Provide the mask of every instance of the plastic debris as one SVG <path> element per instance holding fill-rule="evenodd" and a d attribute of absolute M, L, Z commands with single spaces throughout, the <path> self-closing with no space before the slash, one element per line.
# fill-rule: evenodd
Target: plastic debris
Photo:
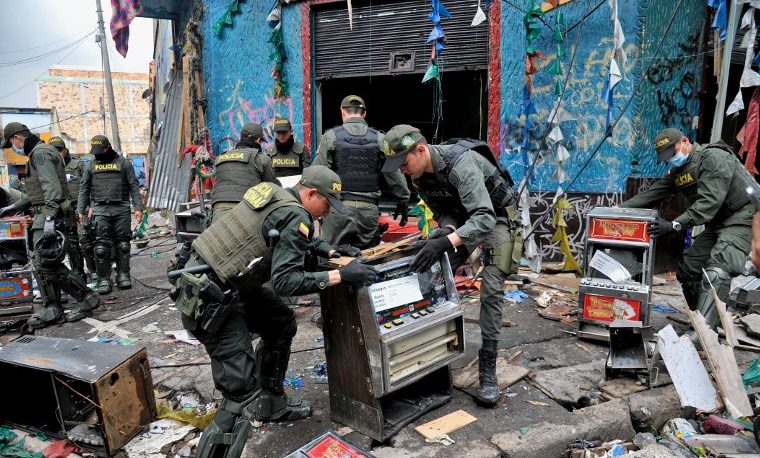
<path fill-rule="evenodd" d="M 21 458 L 42 458 L 45 456 L 40 452 L 31 452 L 25 449 L 25 438 L 18 439 L 18 435 L 9 429 L 4 427 L 0 427 L 0 456 L 5 456 Z"/>
<path fill-rule="evenodd" d="M 216 413 L 217 409 L 213 408 L 205 411 L 198 406 L 185 408 L 181 404 L 179 410 L 175 411 L 171 403 L 165 399 L 156 399 L 157 418 L 162 419 L 167 419 L 174 420 L 191 425 L 203 431 L 211 422 Z M 154 422 L 151 426 L 151 434 L 162 434 L 164 431 L 163 424 L 159 422 Z M 153 430 L 153 428 L 163 428 Z"/>
<path fill-rule="evenodd" d="M 742 380 L 745 386 L 746 387 L 756 382 L 760 381 L 760 358 L 754 360 L 746 370 L 743 376 L 742 375 Z"/>
<path fill-rule="evenodd" d="M 520 436 L 524 436 L 529 432 L 531 428 L 527 427 L 522 427 L 518 430 L 520 434 Z"/>
<path fill-rule="evenodd" d="M 303 381 L 301 375 L 296 375 L 298 376 L 286 376 L 284 380 L 283 381 L 283 386 L 289 386 L 294 389 L 299 389 L 303 387 Z"/>
<path fill-rule="evenodd" d="M 679 311 L 673 307 L 663 304 L 653 304 L 651 308 L 652 311 L 658 313 L 665 314 L 669 314 L 678 313 Z"/>
<path fill-rule="evenodd" d="M 506 292 L 504 296 L 506 300 L 515 303 L 521 303 L 530 296 L 522 290 L 515 290 L 513 291 Z"/>

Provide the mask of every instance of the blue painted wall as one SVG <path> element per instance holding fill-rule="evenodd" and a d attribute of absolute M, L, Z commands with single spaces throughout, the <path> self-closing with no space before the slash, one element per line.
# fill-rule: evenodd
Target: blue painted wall
<path fill-rule="evenodd" d="M 284 116 L 290 119 L 298 138 L 302 138 L 303 128 L 303 72 L 300 35 L 301 25 L 300 5 L 283 6 L 282 24 L 287 56 L 284 73 L 289 86 L 289 97 L 275 99 L 273 90 L 274 81 L 271 75 L 272 62 L 268 59 L 274 48 L 269 42 L 271 31 L 266 18 L 274 3 L 249 0 L 240 3 L 240 13 L 233 16 L 233 27 L 225 27 L 220 35 L 215 35 L 211 27 L 229 6 L 231 0 L 209 0 L 202 2 L 206 8 L 203 23 L 203 63 L 208 105 L 206 114 L 216 153 L 231 146 L 223 139 L 229 136 L 237 140 L 242 126 L 250 121 L 263 124 L 268 144 L 273 140 L 272 128 L 275 117 Z"/>
<path fill-rule="evenodd" d="M 626 40 L 624 46 L 628 59 L 627 65 L 621 68 L 624 80 L 615 89 L 613 119 L 629 99 L 642 74 L 647 75 L 610 139 L 606 140 L 571 189 L 577 192 L 618 193 L 625 189 L 626 178 L 632 173 L 647 176 L 660 176 L 666 168 L 655 163 L 650 141 L 659 129 L 667 126 L 676 127 L 690 135 L 691 116 L 698 115 L 699 105 L 695 95 L 699 84 L 701 61 L 697 48 L 705 12 L 704 2 L 685 2 L 678 13 L 657 57 L 654 52 L 672 15 L 676 1 L 638 0 L 618 0 L 619 16 Z M 545 26 L 535 44 L 548 58 L 539 62 L 540 72 L 533 77 L 532 99 L 538 112 L 530 117 L 534 125 L 531 131 L 528 152 L 519 148 L 523 140 L 525 116 L 521 114 L 524 77 L 525 45 L 524 13 L 502 1 L 502 91 L 500 131 L 502 159 L 518 181 L 522 179 L 537 154 L 541 156 L 534 170 L 530 188 L 535 191 L 555 190 L 557 186 L 555 149 L 540 143 L 555 99 L 553 92 L 556 77 L 547 71 L 557 57 L 553 33 Z M 571 180 L 577 176 L 583 164 L 603 138 L 606 128 L 607 104 L 601 99 L 608 76 L 610 59 L 613 53 L 613 28 L 607 1 L 584 21 L 565 35 L 565 56 L 560 58 L 566 76 L 569 70 L 574 49 L 576 53 L 562 105 L 578 120 L 563 123 L 561 127 L 570 156 L 564 167 Z M 554 27 L 556 11 L 562 11 L 568 29 L 599 4 L 599 0 L 576 0 L 544 15 L 544 21 Z M 531 2 L 525 0 L 514 4 L 527 10 Z M 632 172 L 631 165 L 634 160 L 639 162 Z"/>

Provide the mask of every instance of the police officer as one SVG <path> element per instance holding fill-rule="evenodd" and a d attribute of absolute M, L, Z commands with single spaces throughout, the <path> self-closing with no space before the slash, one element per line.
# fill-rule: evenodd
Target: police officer
<path fill-rule="evenodd" d="M 685 197 L 689 207 L 673 221 L 660 218 L 649 225 L 648 231 L 654 238 L 672 232 L 679 232 L 689 226 L 705 225 L 705 230 L 694 239 L 691 247 L 686 250 L 677 270 L 677 275 L 690 310 L 700 310 L 708 325 L 715 327 L 719 320 L 709 282 L 715 287 L 719 298 L 725 302 L 729 293 L 731 278 L 738 275 L 743 271 L 751 246 L 751 226 L 755 208 L 746 192 L 748 185 L 758 189 L 756 183 L 727 145 L 720 143 L 706 145 L 692 144 L 682 132 L 671 127 L 658 132 L 654 140 L 658 162 L 667 162 L 671 167 L 670 171 L 648 189 L 619 205 L 630 208 L 651 208 L 667 197 L 677 193 Z M 703 277 L 703 268 L 707 278 Z"/>
<path fill-rule="evenodd" d="M 79 184 L 83 171 L 84 163 L 72 157 L 62 138 L 58 136 L 55 136 L 50 139 L 49 144 L 57 149 L 63 160 L 69 194 L 69 198 L 72 203 L 77 202 L 79 191 Z M 87 281 L 84 270 L 84 265 L 86 241 L 83 244 L 82 235 L 85 232 L 81 225 L 75 223 L 69 229 L 69 233 L 67 234 L 69 263 L 72 271 L 80 276 Z M 95 273 L 94 255 L 92 251 L 92 243 L 89 247 L 88 266 L 90 272 Z"/>
<path fill-rule="evenodd" d="M 196 454 L 200 458 L 212 456 L 238 457 L 242 451 L 250 421 L 254 418 L 264 421 L 291 421 L 311 415 L 307 401 L 288 397 L 283 391 L 283 382 L 288 366 L 292 338 L 297 333 L 294 314 L 280 297 L 314 293 L 341 282 L 362 285 L 371 284 L 375 274 L 374 269 L 355 260 L 342 269 L 325 272 L 306 272 L 304 268 L 306 252 L 311 251 L 322 257 L 338 257 L 342 254 L 355 256 L 357 250 L 336 250 L 324 241 L 313 238 L 313 219 L 326 215 L 332 206 L 336 211 L 345 211 L 339 199 L 341 186 L 340 178 L 326 167 L 313 166 L 306 169 L 296 187 L 284 189 L 265 181 L 247 190 L 242 201 L 207 228 L 192 244 L 198 262 L 209 267 L 205 274 L 184 273 L 177 281 L 173 295 L 177 307 L 182 313 L 183 325 L 203 343 L 211 358 L 214 384 L 224 397 L 212 424 L 203 432 Z M 252 353 L 249 332 L 259 333 L 263 344 Z M 271 286 L 262 286 L 271 279 Z M 217 311 L 226 305 L 226 312 Z"/>
<path fill-rule="evenodd" d="M 81 277 L 71 272 L 63 263 L 65 256 L 65 238 L 69 225 L 73 223 L 73 216 L 62 158 L 54 148 L 44 143 L 23 124 L 11 121 L 4 128 L 3 132 L 4 140 L 2 148 L 12 147 L 16 153 L 28 156 L 25 184 L 28 197 L 33 207 L 34 217 L 32 225 L 33 265 L 35 269 L 35 275 L 43 301 L 43 308 L 31 316 L 28 323 L 31 328 L 38 328 L 60 322 L 64 318 L 60 300 L 61 289 L 80 302 L 66 317 L 66 321 L 75 321 L 90 315 L 92 310 L 99 306 L 100 300 L 87 286 Z"/>
<path fill-rule="evenodd" d="M 479 352 L 479 401 L 490 406 L 494 406 L 500 394 L 495 369 L 498 343 L 501 326 L 504 281 L 509 274 L 515 272 L 518 265 L 521 246 L 516 247 L 517 234 L 509 218 L 513 212 L 508 210 L 515 202 L 515 195 L 510 185 L 495 166 L 485 157 L 471 148 L 477 145 L 471 142 L 461 142 L 454 145 L 429 145 L 418 129 L 408 125 L 396 125 L 385 136 L 384 153 L 386 157 L 384 172 L 400 168 L 404 174 L 411 176 L 422 197 L 431 209 L 440 226 L 426 242 L 411 264 L 414 271 L 426 271 L 447 251 L 463 246 L 470 251 L 481 245 L 485 252 L 482 278 L 480 324 L 482 337 L 482 346 Z"/>
<path fill-rule="evenodd" d="M 384 160 L 382 152 L 383 135 L 366 124 L 366 106 L 361 96 L 349 95 L 341 101 L 341 113 L 343 124 L 325 132 L 321 138 L 314 164 L 325 165 L 336 171 L 341 178 L 343 185 L 342 199 L 348 210 L 345 216 L 333 211 L 323 220 L 321 237 L 334 245 L 349 244 L 363 249 L 376 246 L 380 241 L 378 201 L 381 195 L 380 172 Z M 382 174 L 391 192 L 398 199 L 394 219 L 400 217 L 401 226 L 406 225 L 410 193 L 404 176 L 397 170 Z"/>
<path fill-rule="evenodd" d="M 222 215 L 241 201 L 243 194 L 251 187 L 261 182 L 267 182 L 279 184 L 275 176 L 271 159 L 267 155 L 262 153 L 263 129 L 259 124 L 250 123 L 243 126 L 240 139 L 235 148 L 218 156 L 215 162 L 215 183 L 211 193 L 212 205 L 212 222 L 216 221 Z"/>
<path fill-rule="evenodd" d="M 281 118 L 277 118 L 274 122 L 275 141 L 273 145 L 266 149 L 266 153 L 272 160 L 272 164 L 276 176 L 281 177 L 297 175 L 301 174 L 304 168 L 309 166 L 312 163 L 310 151 L 300 142 L 295 140 L 293 133 L 291 124 L 289 119 Z"/>
<path fill-rule="evenodd" d="M 80 183 L 78 210 L 80 220 L 84 221 L 86 208 L 90 207 L 87 216 L 93 220 L 96 228 L 96 236 L 94 244 L 94 251 L 98 281 L 97 289 L 100 294 L 108 294 L 112 291 L 111 274 L 111 251 L 115 244 L 116 268 L 116 281 L 119 289 L 131 289 L 130 263 L 131 239 L 132 235 L 131 226 L 130 197 L 135 211 L 135 217 L 138 222 L 142 220 L 144 207 L 134 170 L 130 162 L 113 149 L 108 138 L 97 134 L 91 140 L 91 152 L 93 159 L 85 168 Z"/>

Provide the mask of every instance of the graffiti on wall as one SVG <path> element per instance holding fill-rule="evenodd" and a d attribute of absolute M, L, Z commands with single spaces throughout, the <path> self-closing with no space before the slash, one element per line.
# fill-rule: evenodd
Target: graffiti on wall
<path fill-rule="evenodd" d="M 655 86 L 658 106 L 660 110 L 660 121 L 667 126 L 689 126 L 693 115 L 692 106 L 698 91 L 696 74 L 700 44 L 699 43 L 699 34 L 694 33 L 683 42 L 677 44 L 679 51 L 677 57 L 664 58 L 655 62 L 647 69 L 646 76 L 647 80 Z"/>
<path fill-rule="evenodd" d="M 289 97 L 283 97 L 277 98 L 272 95 L 264 96 L 263 104 L 255 105 L 253 100 L 246 98 L 241 94 L 242 80 L 238 79 L 228 96 L 224 98 L 223 108 L 218 115 L 218 122 L 223 131 L 228 133 L 229 137 L 224 139 L 235 141 L 239 138 L 241 127 L 247 123 L 257 123 L 261 125 L 264 131 L 265 144 L 269 146 L 274 140 L 273 124 L 277 117 L 286 117 L 292 121 L 294 116 L 293 100 Z M 226 149 L 223 144 L 222 149 Z"/>
<path fill-rule="evenodd" d="M 603 139 L 606 129 L 606 108 L 601 99 L 612 53 L 612 38 L 601 39 L 601 45 L 592 47 L 582 60 L 578 55 L 562 102 L 564 107 L 577 121 L 563 125 L 564 143 L 571 156 L 578 154 L 573 162 L 580 163 L 585 159 L 582 153 L 589 152 Z M 532 92 L 536 103 L 537 114 L 530 116 L 534 126 L 528 131 L 530 152 L 520 151 L 519 147 L 523 142 L 525 117 L 521 116 L 506 120 L 500 125 L 499 148 L 505 159 L 506 164 L 515 174 L 518 179 L 526 174 L 534 157 L 538 153 L 538 165 L 549 164 L 553 174 L 556 162 L 547 146 L 540 143 L 546 134 L 547 123 L 554 100 L 553 93 L 555 82 L 550 78 L 535 78 Z M 627 169 L 614 163 L 622 160 L 619 154 L 605 159 L 607 173 L 611 170 L 618 174 L 604 173 L 603 180 L 597 181 L 595 192 L 616 192 L 620 190 L 624 177 L 618 176 Z M 631 150 L 637 138 L 632 120 L 625 115 L 616 126 L 612 139 L 614 146 Z M 532 180 L 535 189 L 555 189 L 556 177 L 543 175 L 534 170 Z M 630 59 L 623 69 L 624 75 L 629 75 L 638 57 L 639 48 L 633 44 L 627 44 L 625 50 Z M 556 53 L 547 55 L 539 70 L 546 70 L 557 57 Z M 622 89 L 615 96 L 617 104 L 621 104 L 631 94 Z M 573 51 L 569 50 L 566 55 L 571 55 Z M 568 170 L 572 177 L 573 169 Z M 595 106 L 599 109 L 588 109 Z"/>

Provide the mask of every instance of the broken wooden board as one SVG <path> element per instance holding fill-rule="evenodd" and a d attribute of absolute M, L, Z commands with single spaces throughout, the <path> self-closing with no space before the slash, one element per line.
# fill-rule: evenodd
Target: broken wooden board
<path fill-rule="evenodd" d="M 384 255 L 397 249 L 404 248 L 410 245 L 416 241 L 412 238 L 406 237 L 397 241 L 389 243 L 385 243 L 372 248 L 366 249 L 362 251 L 362 256 L 371 259 Z M 330 267 L 337 268 L 342 268 L 355 259 L 354 257 L 344 256 L 329 259 L 326 264 Z M 414 234 L 415 239 L 419 234 Z"/>
<path fill-rule="evenodd" d="M 700 312 L 688 310 L 689 316 L 693 327 L 697 332 L 702 348 L 705 352 L 712 374 L 716 381 L 725 406 L 730 414 L 735 418 L 753 415 L 753 411 L 745 391 L 733 350 L 729 346 L 720 344 L 716 332 L 710 329 Z"/>
<path fill-rule="evenodd" d="M 628 378 L 618 378 L 614 379 L 606 380 L 600 383 L 599 387 L 601 391 L 613 398 L 618 398 L 649 389 L 649 387 L 645 385 L 637 384 L 635 380 Z"/>
<path fill-rule="evenodd" d="M 580 279 L 576 278 L 560 277 L 556 275 L 552 276 L 547 276 L 543 275 L 532 279 L 531 278 L 532 283 L 558 290 L 574 294 L 577 292 Z"/>
<path fill-rule="evenodd" d="M 530 370 L 524 367 L 507 363 L 506 359 L 498 356 L 496 364 L 496 372 L 499 389 L 502 391 L 521 380 L 529 374 Z M 457 388 L 475 397 L 479 388 L 479 380 L 477 364 L 470 364 L 453 376 L 453 385 Z"/>
<path fill-rule="evenodd" d="M 432 440 L 448 434 L 461 428 L 477 420 L 477 418 L 462 410 L 457 411 L 416 427 L 415 430 L 429 440 Z"/>
<path fill-rule="evenodd" d="M 700 410 L 709 412 L 722 408 L 722 403 L 706 369 L 688 335 L 678 336 L 672 326 L 668 325 L 658 332 L 657 348 L 668 370 L 682 405 L 694 407 Z"/>
<path fill-rule="evenodd" d="M 709 277 L 704 269 L 702 271 L 704 276 L 708 281 L 715 304 L 716 309 L 719 317 L 724 329 L 726 342 L 733 349 L 738 343 L 735 332 L 733 320 L 726 310 L 726 304 L 718 296 L 717 292 L 711 282 Z"/>

